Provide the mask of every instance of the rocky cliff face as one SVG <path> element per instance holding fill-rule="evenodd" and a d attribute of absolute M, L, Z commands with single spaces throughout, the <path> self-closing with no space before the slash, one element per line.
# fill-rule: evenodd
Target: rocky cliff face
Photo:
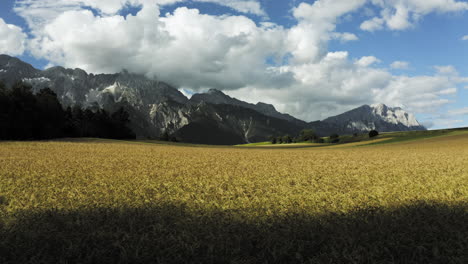
<path fill-rule="evenodd" d="M 414 115 L 406 112 L 402 109 L 398 107 L 393 108 L 382 104 L 377 104 L 373 105 L 365 105 L 336 116 L 325 119 L 322 121 L 334 127 L 343 133 L 344 132 L 351 133 L 374 130 L 382 132 L 398 131 L 427 130 L 420 124 L 419 124 Z"/>
<path fill-rule="evenodd" d="M 263 114 L 267 116 L 285 120 L 295 123 L 297 125 L 306 125 L 306 122 L 295 118 L 288 114 L 284 114 L 277 111 L 273 105 L 260 102 L 256 104 L 251 104 L 231 97 L 218 90 L 214 89 L 210 89 L 207 93 L 195 94 L 190 98 L 189 103 L 196 104 L 202 102 L 213 104 L 224 104 L 238 106 L 251 109 Z"/>
<path fill-rule="evenodd" d="M 347 134 L 375 129 L 382 131 L 400 131 L 424 129 L 413 116 L 398 108 L 391 108 L 384 105 L 364 106 L 325 120 L 308 123 L 277 111 L 273 105 L 262 103 L 252 104 L 230 97 L 218 90 L 212 89 L 206 93 L 193 95 L 190 100 L 175 88 L 165 82 L 149 79 L 144 76 L 125 72 L 114 74 L 89 74 L 80 69 L 66 69 L 62 67 L 53 67 L 43 71 L 38 70 L 16 58 L 0 54 L 0 80 L 8 86 L 19 80 L 30 83 L 35 91 L 48 87 L 54 91 L 64 106 L 100 107 L 112 112 L 123 106 L 130 113 L 131 127 L 139 138 L 158 138 L 162 133 L 167 132 L 186 142 L 213 144 L 236 144 L 268 140 L 269 137 L 289 134 L 293 136 L 306 127 L 315 129 L 319 135 L 327 136 L 331 133 Z"/>

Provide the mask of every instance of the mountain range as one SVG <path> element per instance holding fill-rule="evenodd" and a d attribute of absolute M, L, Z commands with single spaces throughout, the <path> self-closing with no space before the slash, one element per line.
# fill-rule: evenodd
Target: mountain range
<path fill-rule="evenodd" d="M 383 104 L 365 105 L 339 115 L 321 121 L 307 122 L 277 111 L 273 105 L 263 103 L 251 104 L 231 97 L 216 89 L 212 89 L 205 93 L 194 94 L 190 99 L 185 96 L 176 88 L 165 82 L 125 71 L 114 74 L 89 74 L 80 69 L 66 69 L 62 67 L 54 67 L 43 70 L 39 70 L 15 57 L 0 54 L 0 80 L 9 86 L 18 81 L 31 84 L 35 92 L 47 86 L 54 91 L 64 107 L 77 105 L 90 108 L 102 108 L 111 112 L 123 106 L 130 115 L 130 127 L 136 134 L 138 138 L 151 139 L 159 138 L 164 133 L 172 135 L 184 142 L 194 143 L 227 145 L 263 141 L 272 136 L 289 135 L 295 136 L 303 129 L 314 129 L 319 136 L 325 136 L 335 133 L 341 134 L 364 133 L 374 129 L 381 132 L 396 131 L 426 130 L 413 115 L 398 107 L 392 108 Z"/>

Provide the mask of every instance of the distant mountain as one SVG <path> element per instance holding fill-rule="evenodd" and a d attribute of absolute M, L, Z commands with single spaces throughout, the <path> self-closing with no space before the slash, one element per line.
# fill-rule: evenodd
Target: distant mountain
<path fill-rule="evenodd" d="M 251 109 L 268 116 L 289 121 L 303 126 L 306 125 L 306 122 L 295 118 L 288 114 L 284 114 L 277 111 L 273 105 L 260 102 L 256 104 L 251 104 L 231 97 L 216 89 L 210 89 L 207 93 L 195 94 L 190 98 L 189 103 L 196 104 L 202 102 L 213 104 L 222 104 L 233 105 Z"/>
<path fill-rule="evenodd" d="M 79 105 L 90 108 L 96 107 L 103 108 L 111 112 L 115 111 L 120 107 L 124 107 L 130 115 L 131 127 L 139 138 L 158 138 L 166 132 L 185 142 L 212 144 L 236 144 L 268 140 L 269 137 L 289 134 L 294 137 L 301 129 L 314 128 L 319 135 L 326 136 L 332 133 L 347 134 L 375 129 L 379 131 L 401 131 L 426 129 L 416 121 L 413 115 L 409 114 L 398 108 L 391 108 L 384 105 L 363 106 L 340 115 L 323 120 L 309 123 L 279 112 L 272 105 L 263 103 L 251 104 L 231 97 L 218 90 L 213 89 L 205 93 L 195 94 L 189 100 L 177 89 L 162 81 L 149 79 L 144 76 L 123 71 L 115 74 L 89 74 L 80 69 L 66 69 L 62 67 L 54 67 L 41 71 L 16 58 L 0 54 L 0 80 L 8 86 L 19 80 L 29 83 L 36 92 L 45 87 L 51 88 L 56 94 L 64 107 Z"/>
<path fill-rule="evenodd" d="M 426 130 L 426 128 L 417 121 L 414 115 L 406 112 L 402 109 L 398 107 L 389 107 L 383 104 L 376 104 L 374 105 L 365 105 L 336 116 L 330 117 L 322 121 L 322 122 L 327 124 L 339 133 L 351 133 L 374 130 L 382 132 L 399 131 Z"/>
<path fill-rule="evenodd" d="M 286 120 L 265 115 L 252 109 L 236 105 L 222 104 L 210 104 L 202 101 L 194 107 L 191 107 L 188 112 L 190 119 L 190 123 L 177 131 L 176 135 L 188 142 L 194 143 L 205 142 L 210 142 L 210 144 L 235 144 L 251 142 L 258 142 L 268 140 L 270 136 L 286 135 L 287 134 L 293 136 L 297 134 L 304 128 Z"/>

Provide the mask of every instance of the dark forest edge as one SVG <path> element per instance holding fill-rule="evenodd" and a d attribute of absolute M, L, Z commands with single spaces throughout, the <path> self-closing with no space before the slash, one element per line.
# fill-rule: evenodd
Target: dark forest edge
<path fill-rule="evenodd" d="M 98 138 L 121 139 L 136 139 L 135 133 L 127 126 L 129 122 L 129 115 L 122 107 L 111 114 L 103 109 L 97 108 L 92 109 L 79 106 L 75 106 L 64 109 L 59 101 L 55 92 L 48 88 L 45 88 L 34 94 L 31 86 L 22 82 L 18 82 L 8 88 L 4 84 L 0 82 L 0 140 L 35 140 L 59 138 L 94 137 Z"/>

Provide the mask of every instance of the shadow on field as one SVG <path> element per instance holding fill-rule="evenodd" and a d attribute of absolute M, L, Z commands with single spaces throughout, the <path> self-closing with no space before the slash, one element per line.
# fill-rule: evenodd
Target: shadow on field
<path fill-rule="evenodd" d="M 298 214 L 247 221 L 234 212 L 222 211 L 191 213 L 185 206 L 165 205 L 155 207 L 131 209 L 112 209 L 102 208 L 93 210 L 67 211 L 23 212 L 8 224 L 0 222 L 0 263 L 280 263 L 468 263 L 468 217 L 466 204 L 454 206 L 432 203 L 420 203 L 388 211 L 377 208 L 356 211 L 349 214 L 333 214 L 317 216 Z"/>

